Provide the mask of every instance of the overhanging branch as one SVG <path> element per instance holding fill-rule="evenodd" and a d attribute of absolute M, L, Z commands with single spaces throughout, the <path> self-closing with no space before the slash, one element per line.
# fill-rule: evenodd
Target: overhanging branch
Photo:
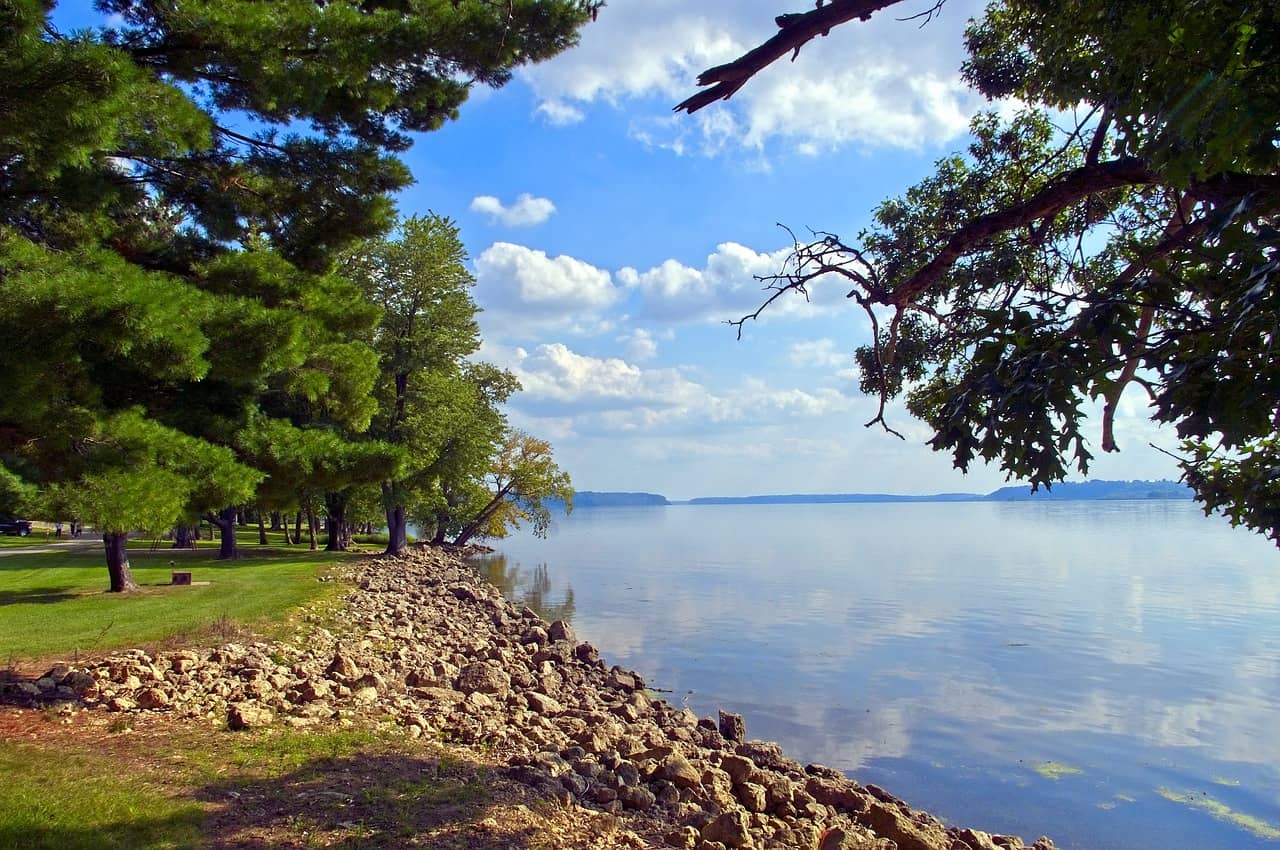
<path fill-rule="evenodd" d="M 714 102 L 730 98 L 753 76 L 771 64 L 789 53 L 795 58 L 801 48 L 815 37 L 827 35 L 834 27 L 854 19 L 868 20 L 873 13 L 899 3 L 904 0 L 826 0 L 817 0 L 816 8 L 808 12 L 779 15 L 775 20 L 780 31 L 763 43 L 732 62 L 706 70 L 696 79 L 699 87 L 711 87 L 688 98 L 675 107 L 674 111 L 685 111 L 691 114 Z"/>

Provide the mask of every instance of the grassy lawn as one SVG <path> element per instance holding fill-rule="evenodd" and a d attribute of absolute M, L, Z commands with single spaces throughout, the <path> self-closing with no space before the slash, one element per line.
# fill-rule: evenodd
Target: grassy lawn
<path fill-rule="evenodd" d="M 220 731 L 191 734 L 159 727 L 121 735 L 82 721 L 70 729 L 29 713 L 23 720 L 44 728 L 27 728 L 23 740 L 0 740 L 0 850 L 177 850 L 181 848 L 309 847 L 400 848 L 410 836 L 433 835 L 427 846 L 485 848 L 528 846 L 517 836 L 475 841 L 468 826 L 487 812 L 492 801 L 485 767 L 449 758 L 434 745 L 354 730 L 275 731 L 249 734 Z"/>
<path fill-rule="evenodd" d="M 260 628 L 282 620 L 284 613 L 318 596 L 342 592 L 339 584 L 317 582 L 317 577 L 338 559 L 350 556 L 308 551 L 304 548 L 272 549 L 256 546 L 236 561 L 216 561 L 209 550 L 130 551 L 133 575 L 143 591 L 133 594 L 104 593 L 108 580 L 103 554 L 95 549 L 84 552 L 51 551 L 46 553 L 0 557 L 0 663 L 95 652 L 139 644 L 156 643 L 212 630 L 226 631 L 232 626 Z M 192 571 L 194 586 L 170 587 L 171 572 L 174 568 Z"/>
<path fill-rule="evenodd" d="M 20 536 L 0 535 L 0 549 L 9 548 L 17 548 L 41 545 L 45 543 L 57 541 L 52 532 L 45 532 L 33 529 L 29 536 Z M 69 534 L 64 530 L 64 539 L 69 539 Z"/>

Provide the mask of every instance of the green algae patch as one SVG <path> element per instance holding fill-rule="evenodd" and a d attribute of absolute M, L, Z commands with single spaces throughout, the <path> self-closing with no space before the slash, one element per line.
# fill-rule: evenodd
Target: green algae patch
<path fill-rule="evenodd" d="M 1033 763 L 1032 769 L 1041 776 L 1052 781 L 1058 781 L 1065 776 L 1082 774 L 1084 771 L 1078 768 L 1062 763 L 1050 761 Z"/>
<path fill-rule="evenodd" d="M 1231 824 L 1263 839 L 1274 840 L 1280 839 L 1280 829 L 1257 817 L 1233 810 L 1224 803 L 1202 794 L 1180 793 L 1161 787 L 1156 792 L 1169 801 L 1181 804 L 1204 811 L 1217 819 Z"/>

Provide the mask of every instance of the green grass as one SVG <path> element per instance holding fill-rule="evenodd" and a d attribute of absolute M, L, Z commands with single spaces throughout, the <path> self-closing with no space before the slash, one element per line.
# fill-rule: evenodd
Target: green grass
<path fill-rule="evenodd" d="M 340 592 L 340 586 L 315 580 L 326 567 L 347 556 L 296 548 L 274 550 L 259 547 L 236 561 L 215 561 L 210 551 L 166 550 L 129 552 L 133 575 L 143 590 L 133 594 L 107 594 L 108 574 L 101 552 L 59 552 L 0 557 L 0 662 L 97 652 L 131 645 L 157 643 L 235 624 L 256 628 L 280 621 L 286 612 L 318 596 Z M 171 573 L 174 568 L 192 571 L 196 586 L 170 587 Z"/>
<path fill-rule="evenodd" d="M 52 532 L 44 532 L 33 529 L 29 536 L 20 536 L 0 535 L 0 549 L 9 548 L 18 548 L 41 545 L 45 543 L 57 541 Z M 69 534 L 64 530 L 64 539 L 69 539 Z"/>
<path fill-rule="evenodd" d="M 122 775 L 117 765 L 88 751 L 62 750 L 55 755 L 40 748 L 0 741 L 0 797 L 0 850 L 115 850 L 179 850 L 200 845 L 203 808 L 196 801 L 173 798 L 144 777 Z"/>
<path fill-rule="evenodd" d="M 356 730 L 271 731 L 246 733 L 112 735 L 94 740 L 50 724 L 48 735 L 32 743 L 0 742 L 0 850 L 171 850 L 206 847 L 212 838 L 245 847 L 314 846 L 398 850 L 406 838 L 439 827 L 463 829 L 483 813 L 492 800 L 486 768 L 452 759 L 431 745 L 411 742 L 401 737 Z"/>

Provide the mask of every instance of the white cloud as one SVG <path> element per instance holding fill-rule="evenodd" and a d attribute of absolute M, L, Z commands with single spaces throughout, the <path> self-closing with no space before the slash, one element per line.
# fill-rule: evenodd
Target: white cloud
<path fill-rule="evenodd" d="M 838 349 L 836 343 L 827 337 L 815 340 L 793 343 L 788 352 L 787 359 L 792 365 L 800 367 L 814 367 L 840 369 L 850 367 L 853 362 L 852 352 L 846 350 Z"/>
<path fill-rule="evenodd" d="M 620 270 L 617 275 L 619 283 L 640 294 L 644 316 L 667 321 L 723 321 L 740 318 L 756 309 L 769 297 L 760 278 L 775 274 L 782 270 L 791 249 L 762 253 L 737 243 L 729 242 L 718 246 L 702 268 L 694 268 L 671 259 L 644 272 L 629 267 Z M 797 293 L 789 293 L 772 304 L 765 316 L 815 314 L 814 306 Z M 828 296 L 821 286 L 811 287 L 811 295 Z"/>
<path fill-rule="evenodd" d="M 522 227 L 538 225 L 547 221 L 556 210 L 554 203 L 548 199 L 534 196 L 528 193 L 522 193 L 511 206 L 504 205 L 499 198 L 492 196 L 476 196 L 469 205 L 472 211 L 488 215 L 491 223 L 499 223 L 511 227 Z"/>
<path fill-rule="evenodd" d="M 620 294 L 608 272 L 576 258 L 565 256 L 550 257 L 542 251 L 506 242 L 496 242 L 476 259 L 477 300 L 486 311 L 516 319 L 531 326 L 562 326 L 576 323 L 581 325 L 586 318 L 601 331 L 611 326 L 592 317 L 616 302 Z"/>
<path fill-rule="evenodd" d="M 639 361 L 652 359 L 658 352 L 658 345 L 652 333 L 646 329 L 638 328 L 628 334 L 618 337 L 616 341 L 624 344 L 627 356 L 632 360 Z"/>
<path fill-rule="evenodd" d="M 570 405 L 577 409 L 611 409 L 645 407 L 673 407 L 700 403 L 707 395 L 702 386 L 688 380 L 676 369 L 643 369 L 618 358 L 599 358 L 576 353 L 561 343 L 539 345 L 532 353 L 518 352 L 514 366 L 524 387 L 523 396 L 536 401 Z"/>
<path fill-rule="evenodd" d="M 848 23 L 806 45 L 795 62 L 778 61 L 748 82 L 733 98 L 671 122 L 660 119 L 663 109 L 636 116 L 631 134 L 649 144 L 683 152 L 694 150 L 710 155 L 736 149 L 759 150 L 776 140 L 808 155 L 851 144 L 873 147 L 917 148 L 950 140 L 965 132 L 969 115 L 983 103 L 960 82 L 958 70 L 963 57 L 962 33 L 967 17 L 981 13 L 979 0 L 951 0 L 928 27 L 896 20 L 893 10 L 882 11 L 869 21 Z M 523 73 L 543 102 L 539 110 L 550 116 L 596 103 L 618 104 L 657 96 L 668 108 L 696 91 L 696 75 L 710 67 L 735 58 L 771 36 L 777 0 L 704 0 L 696 5 L 678 0 L 622 1 L 605 8 L 598 21 L 585 29 L 580 47 Z"/>
<path fill-rule="evenodd" d="M 487 346 L 481 355 L 515 371 L 523 387 L 513 404 L 538 417 L 574 418 L 577 432 L 601 432 L 705 429 L 710 426 L 745 425 L 789 419 L 827 416 L 849 410 L 853 401 L 835 389 L 825 388 L 812 391 L 773 388 L 758 378 L 746 378 L 738 386 L 715 392 L 690 378 L 679 368 L 644 368 L 619 358 L 600 358 L 575 352 L 561 342 L 539 345 L 533 351 Z"/>
<path fill-rule="evenodd" d="M 554 99 L 541 102 L 535 110 L 536 114 L 541 115 L 546 121 L 554 126 L 563 127 L 579 123 L 585 119 L 585 113 L 579 108 L 563 100 Z"/>

